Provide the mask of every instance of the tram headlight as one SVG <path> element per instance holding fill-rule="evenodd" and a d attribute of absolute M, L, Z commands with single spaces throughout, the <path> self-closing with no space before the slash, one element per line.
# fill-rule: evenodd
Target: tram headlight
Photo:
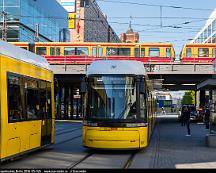
<path fill-rule="evenodd" d="M 148 123 L 128 123 L 127 122 L 126 127 L 144 127 L 148 125 Z"/>

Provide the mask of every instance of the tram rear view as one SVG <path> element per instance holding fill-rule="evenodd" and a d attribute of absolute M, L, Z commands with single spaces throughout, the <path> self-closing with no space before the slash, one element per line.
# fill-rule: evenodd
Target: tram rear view
<path fill-rule="evenodd" d="M 83 132 L 83 146 L 90 148 L 103 149 L 140 149 L 146 147 L 148 144 L 149 135 L 150 135 L 149 131 L 147 98 L 148 90 L 145 79 L 145 70 L 143 64 L 137 61 L 113 60 L 108 61 L 96 61 L 90 65 L 87 71 L 87 98 L 86 115 L 84 119 Z"/>

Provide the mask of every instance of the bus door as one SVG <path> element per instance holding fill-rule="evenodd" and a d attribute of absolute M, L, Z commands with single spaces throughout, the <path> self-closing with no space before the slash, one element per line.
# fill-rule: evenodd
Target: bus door
<path fill-rule="evenodd" d="M 41 146 L 42 146 L 46 145 L 51 144 L 52 128 L 52 119 L 51 102 L 51 84 L 47 82 L 41 81 L 40 82 L 40 101 L 41 117 L 42 121 L 41 128 Z"/>

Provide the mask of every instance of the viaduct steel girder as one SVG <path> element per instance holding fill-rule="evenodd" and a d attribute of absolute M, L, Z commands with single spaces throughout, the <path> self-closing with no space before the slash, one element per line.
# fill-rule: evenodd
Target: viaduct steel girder
<path fill-rule="evenodd" d="M 150 64 L 144 64 L 147 73 L 150 79 L 161 79 L 162 81 L 163 87 L 164 89 L 175 90 L 196 90 L 197 88 L 197 84 L 198 84 L 203 81 L 212 77 L 212 75 L 216 74 L 216 69 L 214 65 L 212 64 L 191 64 L 169 63 L 163 63 L 165 64 L 157 63 L 152 64 L 148 63 Z M 73 82 L 73 78 L 76 78 L 76 81 L 81 81 L 77 78 L 81 78 L 81 76 L 85 76 L 88 65 L 82 65 L 74 64 L 72 65 L 67 64 L 63 65 L 51 65 L 55 75 L 56 76 L 60 79 L 64 81 L 71 82 Z M 192 85 L 187 85 L 189 84 L 194 84 Z"/>

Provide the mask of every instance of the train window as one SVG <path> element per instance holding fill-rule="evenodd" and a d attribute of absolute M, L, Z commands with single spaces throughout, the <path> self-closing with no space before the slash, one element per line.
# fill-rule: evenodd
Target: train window
<path fill-rule="evenodd" d="M 34 80 L 26 80 L 25 83 L 25 88 L 26 100 L 26 104 L 27 118 L 28 120 L 39 119 L 40 119 L 39 104 L 39 97 L 38 82 Z"/>
<path fill-rule="evenodd" d="M 23 79 L 20 77 L 19 77 L 12 75 L 9 74 L 8 77 L 8 93 L 7 91 L 8 97 L 8 117 L 9 123 L 11 122 L 20 121 L 25 119 L 24 108 L 24 98 L 23 85 Z"/>
<path fill-rule="evenodd" d="M 136 57 L 140 57 L 140 55 L 139 48 L 135 48 L 134 51 L 134 56 Z"/>
<path fill-rule="evenodd" d="M 212 49 L 212 57 L 215 58 L 216 58 L 216 49 L 214 49 L 216 48 Z"/>
<path fill-rule="evenodd" d="M 76 50 L 76 55 L 88 55 L 88 48 L 86 47 L 77 47 Z"/>
<path fill-rule="evenodd" d="M 109 56 L 130 56 L 130 48 L 107 48 L 106 51 L 106 55 Z"/>
<path fill-rule="evenodd" d="M 56 47 L 56 55 L 61 55 L 60 47 Z"/>
<path fill-rule="evenodd" d="M 145 48 L 141 48 L 141 57 L 145 57 Z"/>
<path fill-rule="evenodd" d="M 102 48 L 98 48 L 98 57 L 102 57 L 103 53 L 103 49 Z"/>
<path fill-rule="evenodd" d="M 149 48 L 149 56 L 152 57 L 159 57 L 160 55 L 160 49 L 158 48 Z"/>
<path fill-rule="evenodd" d="M 54 47 L 50 47 L 50 55 L 54 56 L 55 54 L 55 48 Z"/>
<path fill-rule="evenodd" d="M 191 57 L 191 48 L 186 48 L 186 57 L 189 58 Z"/>
<path fill-rule="evenodd" d="M 94 47 L 92 49 L 92 55 L 93 57 L 97 57 L 97 49 L 98 48 Z"/>
<path fill-rule="evenodd" d="M 46 47 L 36 47 L 36 54 L 41 55 L 47 55 L 47 51 Z"/>
<path fill-rule="evenodd" d="M 64 55 L 75 55 L 75 47 L 65 47 L 64 50 Z"/>
<path fill-rule="evenodd" d="M 169 58 L 171 57 L 171 49 L 170 48 L 166 48 L 166 57 Z"/>
<path fill-rule="evenodd" d="M 207 48 L 199 48 L 198 51 L 198 57 L 209 57 L 209 49 Z"/>

